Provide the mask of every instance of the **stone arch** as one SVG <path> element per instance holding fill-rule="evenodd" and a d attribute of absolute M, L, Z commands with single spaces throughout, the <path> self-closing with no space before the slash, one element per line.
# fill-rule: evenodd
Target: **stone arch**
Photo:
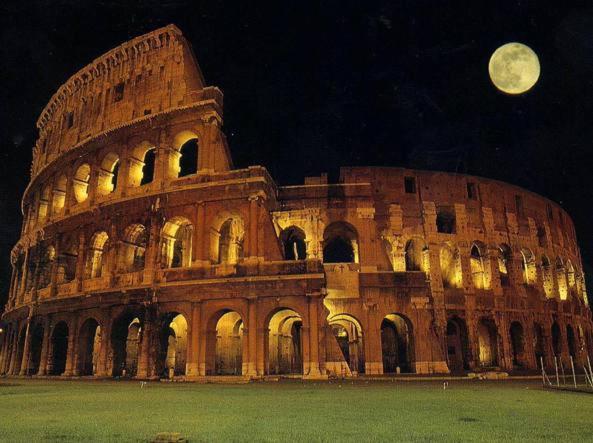
<path fill-rule="evenodd" d="M 498 248 L 498 267 L 501 285 L 501 286 L 506 287 L 510 286 L 511 283 L 509 270 L 511 266 L 512 260 L 512 252 L 510 247 L 506 244 L 501 244 Z"/>
<path fill-rule="evenodd" d="M 489 258 L 488 258 L 486 245 L 478 241 L 474 241 L 471 246 L 470 251 L 470 268 L 472 276 L 472 280 L 473 284 L 476 289 L 489 289 L 490 285 Z"/>
<path fill-rule="evenodd" d="M 41 355 L 43 343 L 44 333 L 45 328 L 41 321 L 36 321 L 32 323 L 30 330 L 31 339 L 30 337 L 29 358 L 29 363 L 27 373 L 27 375 L 34 375 L 38 373 L 40 368 L 41 360 Z"/>
<path fill-rule="evenodd" d="M 446 330 L 447 338 L 447 354 L 449 369 L 453 372 L 458 372 L 469 368 L 469 362 L 470 358 L 469 351 L 469 342 L 466 322 L 461 318 L 453 315 L 448 321 Z"/>
<path fill-rule="evenodd" d="M 188 267 L 191 266 L 192 256 L 192 240 L 193 226 L 187 218 L 179 216 L 171 218 L 166 222 L 161 231 L 161 267 L 166 268 Z"/>
<path fill-rule="evenodd" d="M 129 164 L 128 185 L 131 187 L 139 187 L 153 182 L 155 173 L 156 152 L 156 148 L 154 144 L 148 141 L 144 141 L 136 146 L 132 151 L 132 155 L 129 159 Z"/>
<path fill-rule="evenodd" d="M 479 363 L 481 367 L 489 367 L 498 366 L 498 331 L 495 323 L 492 319 L 486 318 L 482 318 L 478 323 L 478 329 Z"/>
<path fill-rule="evenodd" d="M 358 234 L 355 228 L 351 224 L 344 221 L 339 221 L 329 224 L 325 229 L 323 235 L 323 263 L 359 263 L 359 255 Z"/>
<path fill-rule="evenodd" d="M 283 247 L 283 251 L 285 260 L 303 260 L 307 258 L 306 236 L 304 231 L 299 227 L 292 225 L 282 230 L 279 237 Z"/>
<path fill-rule="evenodd" d="M 558 255 L 555 262 L 555 270 L 558 289 L 560 300 L 568 300 L 568 288 L 567 281 L 566 270 L 563 259 Z"/>
<path fill-rule="evenodd" d="M 328 321 L 333 334 L 336 339 L 343 356 L 352 374 L 360 374 L 365 373 L 365 364 L 364 343 L 363 330 L 359 321 L 353 316 L 349 314 L 337 314 L 330 317 Z"/>
<path fill-rule="evenodd" d="M 244 326 L 244 322 L 242 316 L 236 311 L 228 309 L 224 309 L 216 312 L 212 315 L 207 323 L 206 342 L 206 375 L 240 375 L 245 373 L 245 366 L 246 362 L 243 357 L 244 352 L 247 348 L 246 340 L 246 336 L 243 332 Z"/>
<path fill-rule="evenodd" d="M 159 338 L 158 357 L 156 369 L 158 375 L 165 378 L 171 378 L 171 376 L 180 376 L 186 374 L 187 351 L 188 337 L 188 323 L 186 318 L 183 314 L 176 312 L 169 312 L 161 317 L 159 332 Z"/>
<path fill-rule="evenodd" d="M 144 321 L 142 313 L 137 309 L 131 309 L 125 311 L 117 317 L 112 326 L 111 339 L 111 345 L 113 357 L 113 364 L 112 373 L 113 377 L 126 376 L 132 377 L 136 375 L 138 366 L 139 348 Z"/>
<path fill-rule="evenodd" d="M 117 153 L 109 152 L 103 158 L 100 164 L 97 186 L 97 193 L 100 195 L 107 195 L 115 191 L 117 187 L 119 169 L 120 167 L 120 159 Z"/>
<path fill-rule="evenodd" d="M 81 203 L 88 199 L 89 191 L 89 186 L 91 171 L 91 166 L 87 163 L 82 163 L 76 170 L 73 177 L 73 181 L 72 185 L 74 197 L 77 203 Z"/>
<path fill-rule="evenodd" d="M 50 194 L 50 185 L 46 184 L 42 189 L 39 198 L 37 216 L 37 222 L 40 224 L 44 223 L 48 216 L 51 197 Z"/>
<path fill-rule="evenodd" d="M 536 282 L 537 276 L 537 272 L 536 268 L 535 257 L 533 253 L 530 249 L 526 248 L 522 248 L 520 252 L 522 257 L 521 264 L 523 279 L 524 284 L 532 285 Z"/>
<path fill-rule="evenodd" d="M 552 269 L 548 257 L 544 254 L 541 258 L 541 268 L 543 284 L 544 292 L 546 297 L 550 298 L 554 297 L 554 283 Z"/>
<path fill-rule="evenodd" d="M 135 272 L 144 269 L 145 263 L 145 254 L 148 242 L 148 235 L 146 227 L 139 223 L 133 223 L 125 229 L 123 238 L 120 244 L 119 259 L 119 267 L 122 272 Z"/>
<path fill-rule="evenodd" d="M 244 257 L 243 244 L 245 232 L 245 228 L 243 220 L 240 216 L 225 212 L 218 217 L 211 231 L 211 257 L 215 263 L 224 263 L 235 264 Z"/>
<path fill-rule="evenodd" d="M 441 246 L 439 257 L 441 272 L 443 287 L 446 288 L 460 288 L 462 285 L 462 275 L 460 254 L 458 248 L 447 242 Z"/>
<path fill-rule="evenodd" d="M 562 348 L 562 335 L 560 327 L 558 323 L 554 321 L 551 328 L 552 341 L 552 345 L 554 356 L 559 357 L 561 356 Z"/>
<path fill-rule="evenodd" d="M 198 137 L 194 132 L 185 130 L 179 133 L 174 139 L 174 145 L 179 155 L 178 166 L 178 177 L 182 177 L 195 174 L 198 172 L 198 160 L 199 146 Z"/>
<path fill-rule="evenodd" d="M 69 329 L 68 324 L 64 321 L 59 321 L 53 328 L 51 338 L 50 355 L 48 369 L 48 375 L 62 375 L 66 369 L 66 365 L 68 349 Z"/>
<path fill-rule="evenodd" d="M 105 258 L 105 254 L 108 248 L 108 243 L 109 239 L 108 234 L 104 231 L 97 231 L 91 238 L 87 252 L 85 271 L 86 278 L 98 278 L 103 276 L 107 264 Z"/>
<path fill-rule="evenodd" d="M 526 367 L 525 344 L 524 334 L 524 330 L 522 324 L 518 321 L 513 321 L 510 325 L 509 331 L 511 342 L 512 358 L 513 366 L 516 368 L 522 368 Z"/>
<path fill-rule="evenodd" d="M 57 258 L 58 262 L 57 273 L 57 283 L 65 283 L 74 280 L 76 273 L 76 268 L 78 257 L 78 236 L 76 232 L 68 233 L 63 236 L 60 241 L 59 254 Z"/>
<path fill-rule="evenodd" d="M 91 376 L 96 374 L 96 372 L 100 350 L 102 337 L 100 324 L 95 318 L 90 317 L 83 322 L 79 330 L 78 347 L 77 373 L 82 376 Z"/>
<path fill-rule="evenodd" d="M 67 188 L 67 178 L 65 174 L 61 174 L 60 176 L 55 179 L 53 188 L 52 207 L 52 214 L 61 214 L 63 211 L 65 205 Z"/>
<path fill-rule="evenodd" d="M 406 243 L 404 251 L 405 255 L 405 269 L 407 272 L 412 271 L 419 271 L 427 273 L 429 272 L 429 266 L 428 247 L 423 239 L 414 237 L 408 240 Z"/>
<path fill-rule="evenodd" d="M 299 374 L 303 374 L 303 343 L 302 330 L 303 320 L 300 314 L 295 310 L 288 308 L 277 308 L 268 316 L 264 330 L 267 331 L 264 344 L 265 360 L 265 368 L 266 374 L 276 375 Z"/>
<path fill-rule="evenodd" d="M 412 322 L 405 316 L 401 314 L 388 314 L 383 319 L 381 325 L 381 337 L 383 368 L 383 373 L 397 373 L 399 367 L 399 372 L 413 372 L 414 364 L 414 338 Z"/>

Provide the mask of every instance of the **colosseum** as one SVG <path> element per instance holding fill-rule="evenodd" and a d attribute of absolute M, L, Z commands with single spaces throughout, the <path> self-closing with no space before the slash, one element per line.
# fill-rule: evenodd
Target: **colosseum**
<path fill-rule="evenodd" d="M 57 90 L 38 118 L 39 138 L 33 150 L 31 179 L 22 199 L 23 223 L 21 235 L 11 254 L 13 273 L 3 320 L 0 374 L 27 376 L 168 378 L 205 381 L 224 376 L 246 379 L 283 376 L 318 378 L 408 373 L 425 374 L 462 373 L 469 371 L 528 371 L 557 364 L 582 366 L 593 349 L 593 321 L 588 304 L 580 255 L 571 218 L 558 204 L 524 189 L 498 181 L 466 175 L 386 167 L 342 167 L 338 183 L 328 183 L 327 175 L 304 178 L 304 185 L 279 186 L 262 166 L 235 169 L 223 130 L 223 94 L 217 87 L 207 86 L 189 44 L 176 26 L 170 25 L 122 44 L 84 67 Z"/>

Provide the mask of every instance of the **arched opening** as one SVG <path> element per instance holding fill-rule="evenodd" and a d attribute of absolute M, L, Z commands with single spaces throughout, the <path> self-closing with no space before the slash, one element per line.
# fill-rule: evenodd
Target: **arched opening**
<path fill-rule="evenodd" d="M 166 222 L 161 232 L 161 263 L 163 268 L 174 268 L 191 266 L 191 250 L 193 226 L 185 217 L 174 217 Z"/>
<path fill-rule="evenodd" d="M 365 373 L 365 360 L 362 328 L 358 320 L 351 316 L 346 314 L 341 314 L 330 317 L 329 325 L 341 351 L 344 359 L 348 366 L 353 375 Z"/>
<path fill-rule="evenodd" d="M 156 153 L 156 148 L 150 142 L 144 142 L 133 150 L 132 155 L 129 160 L 129 170 L 128 185 L 131 187 L 137 187 L 152 183 L 154 176 Z"/>
<path fill-rule="evenodd" d="M 159 358 L 157 364 L 157 372 L 161 377 L 170 378 L 177 376 L 185 375 L 186 371 L 187 339 L 188 324 L 185 318 L 182 314 L 174 313 L 168 313 L 162 317 L 159 338 Z"/>
<path fill-rule="evenodd" d="M 179 160 L 179 172 L 178 177 L 182 177 L 194 174 L 196 174 L 198 170 L 198 138 L 193 138 L 188 140 L 182 144 L 179 150 L 180 157 Z"/>
<path fill-rule="evenodd" d="M 543 285 L 544 290 L 545 294 L 548 298 L 552 298 L 554 295 L 554 284 L 551 266 L 550 267 L 550 262 L 547 256 L 543 255 L 541 259 L 541 265 Z"/>
<path fill-rule="evenodd" d="M 57 283 L 66 283 L 74 280 L 76 273 L 76 266 L 78 258 L 78 238 L 77 233 L 74 232 L 69 234 L 65 234 L 61 240 L 59 249 L 60 253 L 58 256 Z"/>
<path fill-rule="evenodd" d="M 577 297 L 576 283 L 575 272 L 574 266 L 573 266 L 571 261 L 569 259 L 566 264 L 566 271 L 568 287 L 568 290 L 571 296 L 576 297 Z"/>
<path fill-rule="evenodd" d="M 101 329 L 99 324 L 94 318 L 88 318 L 80 328 L 78 348 L 78 373 L 82 376 L 90 376 L 95 375 L 98 361 L 101 343 Z"/>
<path fill-rule="evenodd" d="M 577 351 L 577 346 L 575 338 L 574 330 L 571 325 L 567 325 L 566 330 L 567 338 L 567 342 L 569 354 L 573 359 L 576 359 Z"/>
<path fill-rule="evenodd" d="M 497 328 L 493 320 L 489 319 L 481 319 L 478 326 L 479 362 L 481 367 L 492 367 L 498 365 L 498 335 Z"/>
<path fill-rule="evenodd" d="M 558 291 L 560 296 L 560 300 L 568 300 L 568 288 L 567 284 L 566 271 L 563 261 L 561 257 L 557 257 L 555 265 L 556 276 L 558 287 Z"/>
<path fill-rule="evenodd" d="M 358 235 L 354 227 L 348 223 L 344 222 L 334 222 L 325 229 L 323 237 L 323 263 L 359 263 Z"/>
<path fill-rule="evenodd" d="M 447 353 L 450 372 L 459 372 L 469 368 L 468 362 L 469 360 L 469 352 L 467 328 L 464 320 L 457 317 L 452 317 L 447 323 L 447 327 L 446 331 L 447 335 Z"/>
<path fill-rule="evenodd" d="M 303 230 L 295 226 L 292 226 L 285 229 L 280 233 L 280 237 L 283 247 L 285 260 L 302 260 L 306 259 L 306 249 L 305 234 Z"/>
<path fill-rule="evenodd" d="M 28 370 L 28 375 L 34 375 L 38 373 L 40 367 L 42 346 L 43 344 L 44 328 L 42 324 L 37 323 L 31 328 L 30 335 L 31 333 L 30 346 L 30 356 Z"/>
<path fill-rule="evenodd" d="M 428 249 L 424 241 L 420 239 L 411 239 L 407 241 L 405 248 L 405 267 L 406 271 L 421 271 L 427 273 L 429 268 Z"/>
<path fill-rule="evenodd" d="M 524 248 L 521 250 L 522 258 L 521 262 L 523 279 L 524 284 L 531 285 L 535 283 L 537 277 L 536 272 L 537 274 L 536 268 L 535 257 L 529 249 Z"/>
<path fill-rule="evenodd" d="M 50 285 L 51 281 L 51 274 L 54 262 L 56 258 L 56 253 L 54 247 L 50 245 L 48 246 L 42 244 L 38 246 L 39 260 L 37 266 L 37 288 L 40 289 L 44 288 Z"/>
<path fill-rule="evenodd" d="M 541 368 L 541 363 L 545 356 L 545 349 L 544 334 L 543 327 L 538 323 L 534 323 L 534 349 L 535 357 L 537 365 Z"/>
<path fill-rule="evenodd" d="M 280 309 L 270 317 L 268 324 L 267 344 L 264 349 L 267 351 L 266 368 L 266 374 L 279 375 L 298 374 L 302 374 L 303 370 L 302 343 L 302 318 L 298 313 L 290 309 Z"/>
<path fill-rule="evenodd" d="M 513 365 L 516 368 L 523 368 L 525 365 L 525 359 L 524 332 L 521 323 L 515 321 L 510 324 L 510 334 L 512 351 Z"/>
<path fill-rule="evenodd" d="M 244 373 L 243 366 L 243 349 L 248 347 L 243 342 L 246 337 L 243 333 L 243 329 L 244 323 L 239 313 L 235 311 L 221 311 L 211 317 L 208 325 L 206 343 L 206 375 L 240 375 Z"/>
<path fill-rule="evenodd" d="M 222 224 L 218 232 L 218 263 L 225 263 L 234 264 L 243 258 L 243 249 L 244 227 L 242 219 L 236 217 L 226 219 Z"/>
<path fill-rule="evenodd" d="M 91 239 L 87 253 L 85 270 L 86 278 L 98 278 L 104 275 L 104 271 L 106 267 L 106 262 L 104 259 L 105 252 L 107 251 L 109 237 L 105 231 L 101 231 L 94 234 Z"/>
<path fill-rule="evenodd" d="M 40 195 L 38 207 L 38 223 L 41 224 L 46 220 L 50 203 L 50 188 L 47 184 L 43 189 Z"/>
<path fill-rule="evenodd" d="M 137 371 L 138 362 L 139 344 L 141 339 L 142 327 L 142 322 L 141 317 L 131 312 L 123 313 L 114 323 L 111 337 L 111 341 L 113 357 L 113 366 L 112 375 L 115 377 L 132 377 L 136 375 Z"/>
<path fill-rule="evenodd" d="M 562 349 L 561 336 L 561 331 L 560 327 L 556 321 L 552 325 L 551 329 L 552 337 L 552 343 L 554 355 L 555 356 L 559 357 L 561 354 Z"/>
<path fill-rule="evenodd" d="M 53 189 L 52 208 L 52 214 L 61 214 L 65 205 L 65 201 L 67 188 L 67 179 L 66 175 L 62 174 L 55 180 Z"/>
<path fill-rule="evenodd" d="M 119 168 L 120 166 L 120 160 L 118 155 L 114 153 L 108 153 L 102 160 L 98 178 L 97 192 L 101 195 L 107 195 L 115 191 L 117 185 Z"/>
<path fill-rule="evenodd" d="M 125 230 L 123 239 L 120 246 L 120 268 L 122 272 L 135 272 L 144 269 L 145 263 L 145 254 L 148 240 L 146 228 L 141 224 L 136 223 L 129 226 Z"/>
<path fill-rule="evenodd" d="M 460 288 L 462 285 L 462 275 L 460 255 L 458 249 L 448 244 L 444 244 L 441 248 L 440 253 L 440 263 L 443 287 L 446 288 Z"/>
<path fill-rule="evenodd" d="M 51 355 L 49 359 L 48 375 L 60 375 L 65 372 L 66 366 L 68 347 L 68 342 L 69 330 L 68 325 L 62 321 L 55 325 L 51 338 Z"/>
<path fill-rule="evenodd" d="M 511 263 L 512 258 L 512 254 L 511 250 L 509 246 L 505 244 L 499 246 L 498 257 L 498 267 L 500 278 L 501 286 L 506 287 L 510 286 L 510 278 L 509 271 Z"/>
<path fill-rule="evenodd" d="M 382 320 L 381 327 L 381 339 L 382 349 L 383 373 L 413 372 L 414 350 L 412 323 L 405 317 L 398 314 L 389 314 Z"/>
<path fill-rule="evenodd" d="M 88 190 L 90 178 L 91 169 L 89 164 L 84 163 L 78 167 L 74 175 L 72 184 L 73 188 L 73 192 L 76 202 L 81 203 L 85 201 L 88 197 Z"/>
<path fill-rule="evenodd" d="M 26 326 L 22 327 L 18 336 L 16 355 L 16 360 L 14 366 L 14 374 L 18 375 L 20 373 L 25 345 L 26 337 Z"/>
<path fill-rule="evenodd" d="M 476 289 L 486 289 L 490 287 L 488 267 L 490 266 L 487 262 L 487 257 L 485 253 L 486 249 L 483 244 L 477 242 L 472 245 L 470 252 L 470 266 L 473 284 Z"/>

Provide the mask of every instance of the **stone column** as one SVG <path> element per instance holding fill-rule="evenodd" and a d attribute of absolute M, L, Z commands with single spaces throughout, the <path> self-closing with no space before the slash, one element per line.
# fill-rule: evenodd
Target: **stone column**
<path fill-rule="evenodd" d="M 65 368 L 65 372 L 61 375 L 66 376 L 71 376 L 75 375 L 75 365 L 77 354 L 77 346 L 78 324 L 78 320 L 77 316 L 73 316 L 69 326 L 68 337 L 68 345 L 66 363 Z"/>
<path fill-rule="evenodd" d="M 363 337 L 365 348 L 365 373 L 370 375 L 375 374 L 383 374 L 383 367 L 382 350 L 380 330 L 380 323 L 377 317 L 377 304 L 373 302 L 365 302 L 364 307 L 366 309 L 367 325 L 367 330 L 362 332 L 367 334 Z"/>
<path fill-rule="evenodd" d="M 148 243 L 145 257 L 144 276 L 144 282 L 151 282 L 154 276 L 154 272 L 158 267 L 157 262 L 159 258 L 160 234 L 160 224 L 156 215 L 152 215 L 150 218 L 150 229 Z"/>
<path fill-rule="evenodd" d="M 309 368 L 309 373 L 304 375 L 307 378 L 322 378 L 323 376 L 320 371 L 319 358 L 319 348 L 320 344 L 319 333 L 319 327 L 318 304 L 320 299 L 315 296 L 309 295 L 308 299 L 309 313 L 309 339 L 310 345 Z"/>
<path fill-rule="evenodd" d="M 154 315 L 150 307 L 146 311 L 144 323 L 142 327 L 142 334 L 139 352 L 138 365 L 136 378 L 148 378 L 150 375 L 150 368 L 151 364 L 150 359 L 151 348 L 154 322 Z"/>
<path fill-rule="evenodd" d="M 27 375 L 29 359 L 30 337 L 31 311 L 28 318 L 26 321 L 26 325 L 25 340 L 23 348 L 23 352 L 19 374 L 22 376 Z"/>
<path fill-rule="evenodd" d="M 256 258 L 258 253 L 258 249 L 259 237 L 258 239 L 259 223 L 259 206 L 258 201 L 261 196 L 255 195 L 249 196 L 249 229 L 247 239 L 247 256 L 250 258 Z"/>
<path fill-rule="evenodd" d="M 508 371 L 513 370 L 513 364 L 512 349 L 510 339 L 509 323 L 505 314 L 499 313 L 494 316 L 494 320 L 497 328 L 498 335 L 497 346 L 499 365 L 503 369 Z"/>
<path fill-rule="evenodd" d="M 58 271 L 59 267 L 60 245 L 60 236 L 57 236 L 54 247 L 55 247 L 55 257 L 51 264 L 50 275 L 50 297 L 56 297 L 58 290 Z"/>
<path fill-rule="evenodd" d="M 113 357 L 110 352 L 112 319 L 109 312 L 107 312 L 104 320 L 101 325 L 101 338 L 99 354 L 95 376 L 100 377 L 106 377 L 111 375 L 110 361 Z"/>
<path fill-rule="evenodd" d="M 8 372 L 9 375 L 15 375 L 16 363 L 18 352 L 18 343 L 20 336 L 20 326 L 17 322 L 15 325 L 15 331 L 9 367 Z"/>
<path fill-rule="evenodd" d="M 44 332 L 40 360 L 39 367 L 37 375 L 42 376 L 47 375 L 47 371 L 49 352 L 51 336 L 51 330 L 52 326 L 51 321 L 48 317 L 44 325 Z"/>
<path fill-rule="evenodd" d="M 83 285 L 83 280 L 85 277 L 85 248 L 86 250 L 85 243 L 85 236 L 83 231 L 80 231 L 79 235 L 78 252 L 77 260 L 76 265 L 76 270 L 77 290 L 81 292 Z"/>
<path fill-rule="evenodd" d="M 206 237 L 205 214 L 205 206 L 203 201 L 196 203 L 197 210 L 196 225 L 194 232 L 195 238 L 193 243 L 194 251 L 192 255 L 194 263 L 201 264 L 205 264 L 209 258 L 206 249 Z"/>
<path fill-rule="evenodd" d="M 30 247 L 28 244 L 25 250 L 25 255 L 23 263 L 23 268 L 21 284 L 21 290 L 18 298 L 19 302 L 22 302 L 24 292 L 26 292 L 26 284 L 28 276 L 28 271 L 29 253 Z"/>
<path fill-rule="evenodd" d="M 376 238 L 376 230 L 374 224 L 375 207 L 360 207 L 356 209 L 358 218 L 361 219 L 361 223 L 362 229 L 359 236 L 359 253 L 358 262 L 360 263 L 362 272 L 376 272 L 378 264 Z"/>
<path fill-rule="evenodd" d="M 189 328 L 188 347 L 186 370 L 186 378 L 196 378 L 199 374 L 199 364 L 198 362 L 200 353 L 201 315 L 202 307 L 201 302 L 192 303 L 192 308 L 191 327 Z"/>
<path fill-rule="evenodd" d="M 258 376 L 257 369 L 257 298 L 252 298 L 248 300 L 248 338 L 249 358 L 247 368 L 247 373 L 246 375 L 254 377 Z"/>

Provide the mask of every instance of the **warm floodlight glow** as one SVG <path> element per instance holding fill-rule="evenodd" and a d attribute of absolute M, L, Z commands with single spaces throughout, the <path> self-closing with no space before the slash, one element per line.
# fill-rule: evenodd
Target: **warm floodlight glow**
<path fill-rule="evenodd" d="M 499 47 L 492 55 L 489 62 L 489 75 L 494 85 L 500 90 L 506 93 L 514 95 L 524 93 L 533 87 L 539 78 L 540 72 L 540 66 L 538 57 L 532 49 L 525 45 L 517 42 L 512 42 Z"/>

